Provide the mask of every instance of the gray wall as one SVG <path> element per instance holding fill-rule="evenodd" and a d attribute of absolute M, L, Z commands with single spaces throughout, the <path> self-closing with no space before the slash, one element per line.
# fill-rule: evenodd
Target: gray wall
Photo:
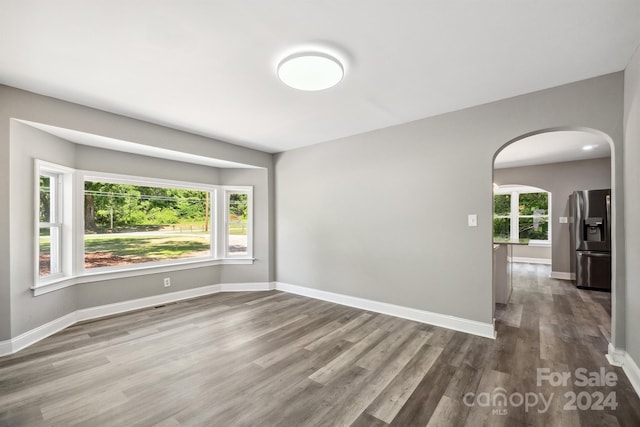
<path fill-rule="evenodd" d="M 625 164 L 625 181 L 626 187 L 625 200 L 626 232 L 628 237 L 626 247 L 627 261 L 627 292 L 625 297 L 627 333 L 627 343 L 626 348 L 636 364 L 640 365 L 640 335 L 636 329 L 640 322 L 640 242 L 638 238 L 640 234 L 640 50 L 637 50 L 625 72 L 624 119 L 625 142 L 624 146 Z"/>
<path fill-rule="evenodd" d="M 600 130 L 612 138 L 618 150 L 622 146 L 623 73 L 616 73 L 443 115 L 282 153 L 275 157 L 276 185 L 276 281 L 411 307 L 488 323 L 492 322 L 492 180 L 494 155 L 504 144 L 529 132 L 558 127 L 585 127 Z M 478 227 L 467 228 L 467 216 L 470 212 L 478 214 Z M 616 182 L 621 182 L 622 165 L 617 165 Z M 624 242 L 619 230 L 616 243 Z"/>
<path fill-rule="evenodd" d="M 219 283 L 223 274 L 225 282 L 268 281 L 273 274 L 270 242 L 272 233 L 271 216 L 273 191 L 272 182 L 272 155 L 66 102 L 0 85 L 0 195 L 11 202 L 0 205 L 0 311 L 0 340 L 6 340 L 77 309 L 163 293 L 169 291 L 158 284 L 166 274 L 139 276 L 133 279 L 121 279 L 83 284 L 35 297 L 29 289 L 34 280 L 33 173 L 33 157 L 77 168 L 152 177 L 219 184 L 224 184 L 223 173 L 214 168 L 133 155 L 73 144 L 11 119 L 22 119 L 133 142 L 256 166 L 264 169 L 250 169 L 236 172 L 226 171 L 224 175 L 233 184 L 254 185 L 255 216 L 261 218 L 255 229 L 256 263 L 250 266 L 216 266 L 171 272 L 173 291 Z"/>
<path fill-rule="evenodd" d="M 534 186 L 552 192 L 551 220 L 552 228 L 552 272 L 570 272 L 569 224 L 559 224 L 559 217 L 569 217 L 568 197 L 574 190 L 597 189 L 611 188 L 611 158 L 605 158 L 597 159 L 532 166 L 500 169 L 494 169 L 494 182 L 499 185 L 514 184 Z"/>

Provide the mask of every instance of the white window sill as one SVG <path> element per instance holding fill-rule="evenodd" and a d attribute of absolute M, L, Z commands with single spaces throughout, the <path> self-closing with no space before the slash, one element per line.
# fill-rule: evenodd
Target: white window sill
<path fill-rule="evenodd" d="M 139 266 L 117 269 L 111 268 L 94 271 L 85 272 L 84 274 L 75 276 L 59 276 L 48 281 L 40 283 L 31 287 L 34 297 L 78 284 L 132 277 L 153 274 L 197 268 L 219 265 L 249 265 L 254 263 L 255 258 L 226 258 L 224 259 L 218 259 L 190 260 L 167 264 L 167 263 L 151 265 Z"/>

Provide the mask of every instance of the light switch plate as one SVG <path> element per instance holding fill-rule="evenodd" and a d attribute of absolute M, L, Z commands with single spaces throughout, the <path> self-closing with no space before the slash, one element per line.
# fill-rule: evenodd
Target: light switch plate
<path fill-rule="evenodd" d="M 568 223 L 568 217 L 559 217 L 559 223 L 564 224 Z"/>
<path fill-rule="evenodd" d="M 476 227 L 477 225 L 477 215 L 475 214 L 469 214 L 468 217 L 468 226 L 471 227 Z"/>

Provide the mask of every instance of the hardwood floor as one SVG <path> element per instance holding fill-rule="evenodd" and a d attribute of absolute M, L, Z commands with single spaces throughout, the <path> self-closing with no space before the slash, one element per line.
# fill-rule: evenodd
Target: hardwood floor
<path fill-rule="evenodd" d="M 509 304 L 498 307 L 498 338 L 493 340 L 289 294 L 277 292 L 223 293 L 75 325 L 17 354 L 0 359 L 0 426 L 131 426 L 135 425 L 182 426 L 301 426 L 305 425 L 350 426 L 512 426 L 519 425 L 552 426 L 640 426 L 640 401 L 621 369 L 609 366 L 605 358 L 609 330 L 610 294 L 577 290 L 568 283 L 548 278 L 549 267 L 522 264 L 515 267 L 515 289 Z M 616 410 L 565 410 L 567 392 L 583 393 L 578 402 L 582 406 L 614 391 L 618 406 Z M 613 372 L 617 377 L 616 385 L 577 387 L 575 372 L 579 367 L 591 372 Z M 537 368 L 572 374 L 567 386 L 537 385 Z M 507 397 L 507 406 L 501 406 L 500 394 Z M 519 397 L 532 404 L 526 409 Z"/>

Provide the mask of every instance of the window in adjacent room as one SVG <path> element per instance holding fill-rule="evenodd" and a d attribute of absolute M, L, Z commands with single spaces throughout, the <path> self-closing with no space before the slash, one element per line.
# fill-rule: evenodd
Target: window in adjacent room
<path fill-rule="evenodd" d="M 511 194 L 496 194 L 494 197 L 494 240 L 510 240 L 511 220 Z"/>
<path fill-rule="evenodd" d="M 545 192 L 535 192 L 531 193 L 520 193 L 518 204 L 518 239 L 537 240 L 541 240 L 545 241 L 549 240 L 549 193 Z"/>
<path fill-rule="evenodd" d="M 529 187 L 515 186 L 503 186 L 498 190 L 494 192 L 494 241 L 519 241 L 548 243 L 550 239 L 549 216 L 550 193 Z"/>

